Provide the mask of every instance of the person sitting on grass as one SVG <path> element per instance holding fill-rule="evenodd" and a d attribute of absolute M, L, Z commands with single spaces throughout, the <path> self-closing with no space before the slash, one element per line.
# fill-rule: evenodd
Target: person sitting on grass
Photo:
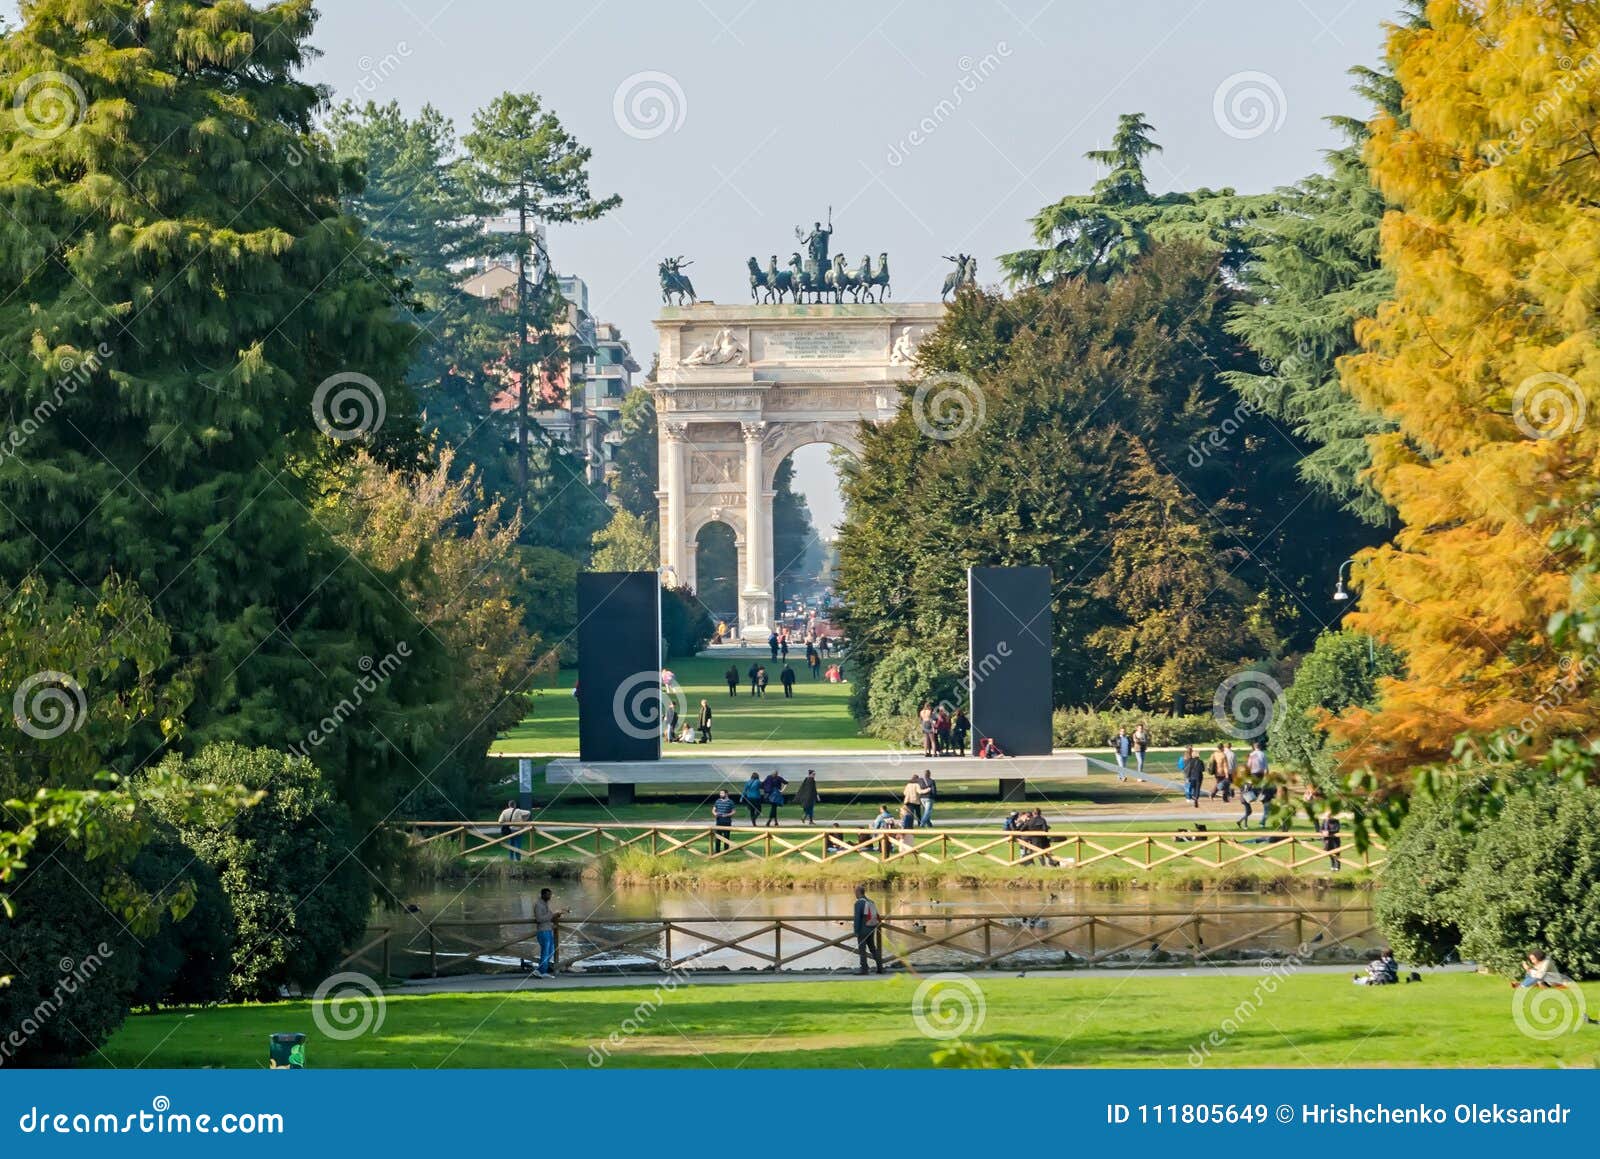
<path fill-rule="evenodd" d="M 1518 982 L 1513 984 L 1513 988 L 1566 988 L 1570 981 L 1557 968 L 1554 960 L 1541 951 L 1534 950 L 1526 955 L 1527 968 L 1523 978 Z"/>
<path fill-rule="evenodd" d="M 1374 952 L 1367 965 L 1365 973 L 1355 975 L 1352 980 L 1354 984 L 1371 986 L 1397 984 L 1399 980 L 1398 964 L 1391 950 L 1386 947 L 1380 951 Z"/>

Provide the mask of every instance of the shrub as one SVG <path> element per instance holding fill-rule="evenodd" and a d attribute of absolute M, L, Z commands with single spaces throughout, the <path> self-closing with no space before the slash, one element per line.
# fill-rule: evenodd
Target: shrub
<path fill-rule="evenodd" d="M 235 922 L 231 906 L 213 869 L 196 857 L 195 852 L 183 844 L 177 830 L 164 822 L 131 866 L 131 874 L 159 906 L 168 902 L 182 890 L 192 903 L 180 919 L 167 910 L 160 913 L 158 928 L 143 939 L 143 954 L 131 1002 L 138 1008 L 166 1005 L 202 1005 L 223 1001 L 227 996 L 235 934 Z"/>
<path fill-rule="evenodd" d="M 1457 921 L 1462 931 L 1461 956 L 1482 963 L 1508 977 L 1520 976 L 1526 952 L 1539 948 L 1552 956 L 1562 971 L 1580 978 L 1600 977 L 1600 864 L 1600 788 L 1543 782 L 1511 794 L 1502 812 L 1479 833 L 1457 891 Z"/>
<path fill-rule="evenodd" d="M 1302 660 L 1268 730 L 1269 754 L 1276 763 L 1299 772 L 1325 793 L 1337 790 L 1336 750 L 1328 748 L 1328 737 L 1320 719 L 1323 713 L 1335 714 L 1354 706 L 1368 706 L 1376 702 L 1378 680 L 1401 671 L 1398 654 L 1384 645 L 1374 645 L 1366 635 L 1349 631 L 1328 631 L 1319 636 L 1312 650 Z"/>
<path fill-rule="evenodd" d="M 925 650 L 897 646 L 890 650 L 872 669 L 867 695 L 868 716 L 872 722 L 886 722 L 902 717 L 916 715 L 924 703 L 962 703 L 965 699 L 962 676 L 943 670 Z"/>
<path fill-rule="evenodd" d="M 1578 977 L 1600 977 L 1600 911 L 1592 900 L 1600 891 L 1600 788 L 1528 779 L 1513 789 L 1498 814 L 1469 830 L 1454 800 L 1414 803 L 1395 840 L 1376 901 L 1379 923 L 1401 958 L 1430 964 L 1447 958 L 1452 950 L 1509 977 L 1520 976 L 1525 955 L 1535 948 L 1549 953 L 1563 971 Z"/>
<path fill-rule="evenodd" d="M 193 780 L 240 784 L 267 792 L 263 802 L 240 815 L 222 807 L 205 809 L 198 820 L 168 817 L 197 858 L 215 873 L 231 905 L 235 934 L 229 988 L 232 998 L 243 1000 L 275 998 L 284 988 L 310 988 L 331 973 L 345 950 L 363 933 L 371 901 L 369 880 L 354 852 L 357 840 L 348 811 L 308 760 L 272 750 L 226 743 L 208 746 L 190 759 L 171 757 L 168 761 Z"/>
<path fill-rule="evenodd" d="M 1375 893 L 1374 908 L 1379 926 L 1399 959 L 1434 966 L 1448 960 L 1460 947 L 1458 888 L 1472 848 L 1472 837 L 1462 829 L 1452 802 L 1417 799 L 1389 847 L 1382 873 L 1382 888 Z"/>
<path fill-rule="evenodd" d="M 1178 716 L 1145 713 L 1135 710 L 1104 710 L 1078 708 L 1055 710 L 1052 721 L 1053 744 L 1065 748 L 1104 748 L 1115 735 L 1119 726 L 1131 732 L 1142 721 L 1151 734 L 1152 747 L 1212 744 L 1226 735 L 1210 714 L 1193 714 Z"/>
<path fill-rule="evenodd" d="M 663 586 L 661 596 L 662 629 L 667 657 L 692 657 L 706 646 L 714 630 L 714 625 L 709 614 L 691 590 Z"/>
<path fill-rule="evenodd" d="M 129 1010 L 140 961 L 139 941 L 101 900 L 108 882 L 120 869 L 104 857 L 89 862 L 73 849 L 37 847 L 30 856 L 30 867 L 7 892 L 17 911 L 13 920 L 0 918 L 0 967 L 12 977 L 9 985 L 0 988 L 0 1064 L 7 1066 L 64 1066 L 101 1046 L 123 1022 Z"/>

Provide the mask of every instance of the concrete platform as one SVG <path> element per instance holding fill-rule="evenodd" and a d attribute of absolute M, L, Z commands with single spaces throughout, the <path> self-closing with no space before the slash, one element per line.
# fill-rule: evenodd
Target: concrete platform
<path fill-rule="evenodd" d="M 985 759 L 965 757 L 926 758 L 918 754 L 887 753 L 883 754 L 740 755 L 708 756 L 702 759 L 685 757 L 643 762 L 588 762 L 574 758 L 553 759 L 545 769 L 548 784 L 608 785 L 611 799 L 620 804 L 631 799 L 634 785 L 743 783 L 753 771 L 763 777 L 775 770 L 791 783 L 791 790 L 813 769 L 820 784 L 901 784 L 924 768 L 932 770 L 936 779 L 997 780 L 1002 800 L 1023 799 L 1027 781 L 1059 781 L 1085 778 L 1089 775 L 1088 759 L 1079 752 L 1057 752 L 1050 755 Z"/>

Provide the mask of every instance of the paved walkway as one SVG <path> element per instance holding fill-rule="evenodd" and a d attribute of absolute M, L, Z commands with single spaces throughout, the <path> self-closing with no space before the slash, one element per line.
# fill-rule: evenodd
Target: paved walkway
<path fill-rule="evenodd" d="M 447 978 L 410 980 L 390 989 L 393 994 L 489 993 L 528 990 L 581 990 L 658 987 L 664 984 L 706 986 L 816 982 L 865 983 L 877 975 L 860 976 L 850 970 L 776 973 L 768 971 L 702 972 L 687 970 L 675 974 L 651 973 L 594 976 L 564 975 L 544 980 L 521 974 L 466 975 Z M 1269 964 L 1265 959 L 1246 964 L 1215 966 L 1162 966 L 1064 969 L 1008 969 L 959 971 L 976 977 L 1045 979 L 1070 977 L 1123 978 L 1158 973 L 1164 977 L 1253 977 L 1262 975 Z M 1319 974 L 1356 974 L 1356 963 L 1318 964 L 1284 967 L 1284 972 Z M 921 977 L 955 971 L 953 967 L 911 971 L 891 967 L 885 974 Z M 1419 969 L 1425 978 L 1430 974 L 1472 972 L 1471 964 Z"/>

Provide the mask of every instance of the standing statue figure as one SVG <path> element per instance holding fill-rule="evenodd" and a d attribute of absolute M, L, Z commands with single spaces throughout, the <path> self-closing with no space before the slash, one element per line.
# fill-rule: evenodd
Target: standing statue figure
<path fill-rule="evenodd" d="M 824 275 L 828 268 L 829 260 L 829 245 L 833 228 L 831 224 L 831 206 L 828 207 L 827 228 L 819 221 L 814 223 L 813 230 L 807 235 L 800 226 L 795 228 L 796 237 L 802 241 L 806 247 L 808 255 L 808 273 L 818 289 L 822 288 Z"/>
<path fill-rule="evenodd" d="M 946 276 L 941 293 L 941 301 L 953 293 L 958 293 L 963 288 L 976 287 L 977 265 L 975 256 L 959 253 L 955 255 L 942 255 L 956 264 L 956 269 Z"/>

